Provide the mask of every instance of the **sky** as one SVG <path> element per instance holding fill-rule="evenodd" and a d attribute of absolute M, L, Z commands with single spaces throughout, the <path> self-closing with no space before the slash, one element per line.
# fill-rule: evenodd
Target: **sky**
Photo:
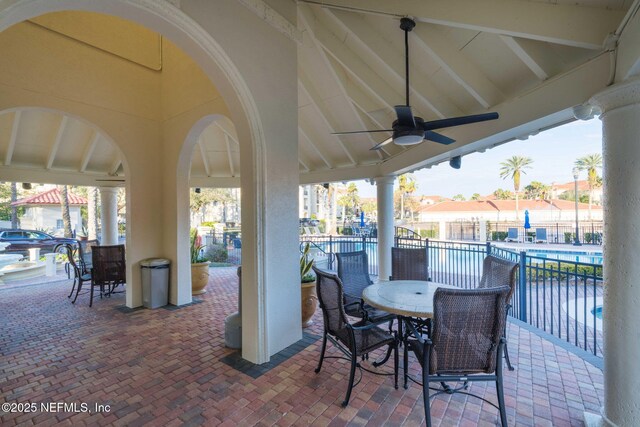
<path fill-rule="evenodd" d="M 485 196 L 500 188 L 513 191 L 513 180 L 499 178 L 500 163 L 515 155 L 529 157 L 534 161 L 521 177 L 521 190 L 532 181 L 539 181 L 546 184 L 573 182 L 572 170 L 576 159 L 589 154 L 602 153 L 601 121 L 597 118 L 587 121 L 577 121 L 542 132 L 524 141 L 515 140 L 489 150 L 484 153 L 475 153 L 463 156 L 461 168 L 457 170 L 450 167 L 447 161 L 428 169 L 423 169 L 413 173 L 417 183 L 416 195 L 437 195 L 450 198 L 460 193 L 468 199 L 475 193 Z M 376 187 L 363 181 L 356 181 L 360 197 L 376 197 Z M 580 179 L 586 179 L 586 171 L 581 174 Z"/>

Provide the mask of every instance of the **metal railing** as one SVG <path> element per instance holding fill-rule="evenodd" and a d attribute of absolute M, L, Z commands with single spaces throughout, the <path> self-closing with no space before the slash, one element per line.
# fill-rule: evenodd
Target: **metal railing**
<path fill-rule="evenodd" d="M 235 265 L 241 265 L 241 251 L 242 245 L 241 234 L 239 231 L 225 232 L 216 232 L 212 230 L 204 235 L 204 245 L 203 254 L 215 262 L 227 263 Z"/>
<path fill-rule="evenodd" d="M 490 243 L 473 243 L 423 239 L 406 229 L 396 228 L 395 245 L 405 247 L 427 247 L 429 259 L 429 272 L 431 280 L 467 289 L 474 288 L 479 284 L 483 271 L 483 260 L 489 254 L 518 263 L 517 284 L 511 303 L 512 307 L 510 315 L 598 356 L 602 357 L 602 324 L 598 310 L 603 293 L 602 265 L 582 262 L 551 259 L 494 246 Z M 365 249 L 369 258 L 369 274 L 378 275 L 377 254 L 377 238 L 356 238 L 348 236 L 306 236 L 303 241 L 311 241 L 327 254 Z M 328 268 L 336 269 L 336 265 L 328 264 Z"/>

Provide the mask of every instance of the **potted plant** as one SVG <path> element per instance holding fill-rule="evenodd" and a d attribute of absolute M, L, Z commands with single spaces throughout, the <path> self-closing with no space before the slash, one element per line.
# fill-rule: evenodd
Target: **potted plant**
<path fill-rule="evenodd" d="M 310 248 L 310 244 L 307 242 L 304 248 L 300 261 L 301 293 L 302 328 L 305 328 L 311 325 L 312 321 L 311 319 L 316 309 L 318 300 L 316 290 L 315 276 L 311 271 L 314 259 L 309 257 Z"/>
<path fill-rule="evenodd" d="M 196 228 L 193 228 L 190 233 L 190 247 L 191 269 L 192 295 L 198 295 L 206 292 L 205 288 L 208 282 L 209 276 L 209 264 L 211 263 L 200 256 L 201 250 L 204 246 Z"/>

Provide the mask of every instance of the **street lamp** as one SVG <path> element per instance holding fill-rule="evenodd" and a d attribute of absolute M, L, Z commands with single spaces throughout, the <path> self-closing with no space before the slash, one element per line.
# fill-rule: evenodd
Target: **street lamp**
<path fill-rule="evenodd" d="M 579 239 L 579 227 L 578 204 L 578 183 L 579 171 L 576 167 L 573 170 L 574 183 L 575 205 L 575 239 L 573 245 L 576 246 L 580 246 L 582 245 Z"/>

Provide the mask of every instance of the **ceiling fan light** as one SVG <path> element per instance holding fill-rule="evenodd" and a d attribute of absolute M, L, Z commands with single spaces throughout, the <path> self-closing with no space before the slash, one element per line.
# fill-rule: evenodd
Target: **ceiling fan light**
<path fill-rule="evenodd" d="M 424 138 L 422 135 L 402 135 L 404 136 L 399 136 L 395 138 L 394 138 L 393 142 L 397 145 L 414 145 L 422 142 Z"/>

